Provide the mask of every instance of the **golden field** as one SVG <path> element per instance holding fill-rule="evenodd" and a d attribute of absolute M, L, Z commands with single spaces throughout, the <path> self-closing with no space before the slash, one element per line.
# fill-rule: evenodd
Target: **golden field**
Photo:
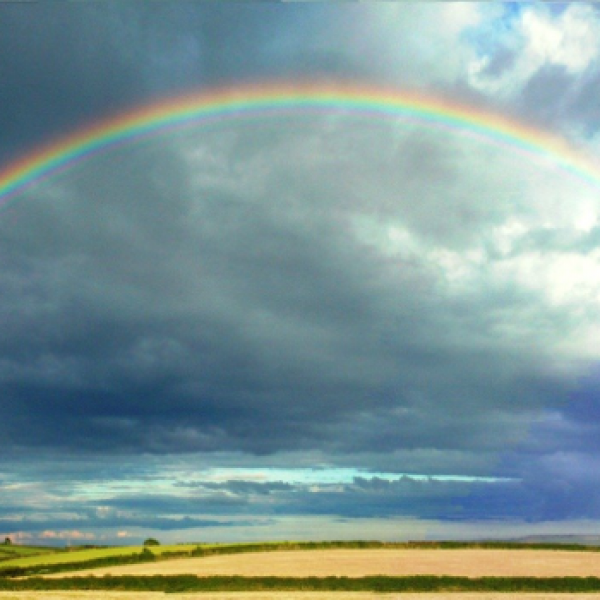
<path fill-rule="evenodd" d="M 566 600 L 570 599 L 585 600 L 600 600 L 600 594 L 592 593 L 585 594 L 557 593 L 520 593 L 516 594 L 498 593 L 407 593 L 399 594 L 395 593 L 385 594 L 354 592 L 237 592 L 168 594 L 153 592 L 62 591 L 64 592 L 0 592 L 0 600 L 166 600 L 174 597 L 183 600 L 382 600 L 382 596 L 387 600 L 506 600 L 511 597 L 520 600 Z"/>
<path fill-rule="evenodd" d="M 594 552 L 529 549 L 425 549 L 333 549 L 263 552 L 176 559 L 156 562 L 114 566 L 47 575 L 54 578 L 76 575 L 172 575 L 191 574 L 199 576 L 224 575 L 297 577 L 315 576 L 320 577 L 333 576 L 362 577 L 372 575 L 405 576 L 414 575 L 447 575 L 473 577 L 496 576 L 562 577 L 571 576 L 579 577 L 600 576 L 600 553 Z"/>

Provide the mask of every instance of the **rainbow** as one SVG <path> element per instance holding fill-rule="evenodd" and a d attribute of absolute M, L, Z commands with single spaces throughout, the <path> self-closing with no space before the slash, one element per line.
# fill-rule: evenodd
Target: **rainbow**
<path fill-rule="evenodd" d="M 42 146 L 9 164 L 0 171 L 0 208 L 5 207 L 31 187 L 97 154 L 146 137 L 194 125 L 236 118 L 250 118 L 288 114 L 345 112 L 376 118 L 406 119 L 429 126 L 461 132 L 533 157 L 543 157 L 568 172 L 596 187 L 600 187 L 600 165 L 572 147 L 562 138 L 501 115 L 411 91 L 364 87 L 350 84 L 329 85 L 321 84 L 264 84 L 256 86 L 245 86 L 181 96 L 146 105 L 96 123 Z"/>

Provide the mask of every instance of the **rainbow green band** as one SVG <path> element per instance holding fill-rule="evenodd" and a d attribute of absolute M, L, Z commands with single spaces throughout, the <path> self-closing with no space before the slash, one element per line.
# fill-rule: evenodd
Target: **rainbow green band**
<path fill-rule="evenodd" d="M 352 85 L 261 85 L 234 88 L 183 96 L 140 107 L 113 118 L 101 121 L 42 147 L 11 163 L 0 172 L 0 207 L 4 207 L 30 187 L 88 157 L 146 136 L 163 133 L 173 129 L 221 119 L 245 118 L 284 113 L 320 112 L 325 113 L 341 111 L 380 118 L 398 118 L 471 134 L 502 146 L 537 157 L 544 157 L 566 171 L 595 186 L 600 187 L 600 165 L 572 147 L 559 137 L 496 114 L 416 93 Z"/>

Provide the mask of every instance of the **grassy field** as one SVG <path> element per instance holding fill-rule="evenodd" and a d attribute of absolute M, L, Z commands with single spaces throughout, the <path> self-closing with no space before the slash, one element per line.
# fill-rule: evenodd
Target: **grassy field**
<path fill-rule="evenodd" d="M 25 552 L 17 558 L 13 558 L 10 560 L 3 560 L 0 565 L 0 569 L 11 567 L 31 567 L 39 565 L 55 565 L 69 563 L 84 562 L 101 558 L 106 558 L 128 556 L 135 553 L 141 553 L 145 547 L 140 546 L 124 546 L 88 549 L 84 548 L 70 550 L 43 554 L 41 553 Z M 191 552 L 198 546 L 195 544 L 183 544 L 181 545 L 166 545 L 154 546 L 150 548 L 154 554 L 159 556 L 164 553 L 175 552 Z"/>
<path fill-rule="evenodd" d="M 19 559 L 25 557 L 29 557 L 52 554 L 63 552 L 65 549 L 47 546 L 25 546 L 14 544 L 7 545 L 5 544 L 0 544 L 0 561 L 4 562 L 10 560 Z"/>

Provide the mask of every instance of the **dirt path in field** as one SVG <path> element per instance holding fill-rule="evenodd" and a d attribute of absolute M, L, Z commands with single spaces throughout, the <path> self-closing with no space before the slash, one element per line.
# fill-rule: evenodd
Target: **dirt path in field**
<path fill-rule="evenodd" d="M 533 576 L 548 577 L 571 576 L 600 576 L 600 553 L 546 550 L 462 549 L 453 550 L 427 549 L 336 549 L 330 550 L 265 552 L 178 559 L 133 565 L 118 566 L 50 575 L 47 577 L 60 577 L 89 574 L 100 575 L 163 575 L 194 574 L 200 576 L 221 575 L 310 577 L 338 576 L 359 577 L 371 575 L 390 575 L 395 576 L 425 574 L 479 577 L 484 576 Z"/>
<path fill-rule="evenodd" d="M 600 600 L 600 594 L 595 593 L 583 594 L 524 593 L 520 594 L 485 593 L 456 593 L 434 594 L 428 593 L 410 594 L 399 594 L 395 593 L 387 594 L 343 592 L 247 592 L 225 593 L 199 593 L 171 594 L 167 595 L 155 592 L 109 592 L 103 591 L 93 592 L 0 592 L 0 600 L 168 600 L 321 600 L 508 600 L 508 598 L 522 600 Z"/>

